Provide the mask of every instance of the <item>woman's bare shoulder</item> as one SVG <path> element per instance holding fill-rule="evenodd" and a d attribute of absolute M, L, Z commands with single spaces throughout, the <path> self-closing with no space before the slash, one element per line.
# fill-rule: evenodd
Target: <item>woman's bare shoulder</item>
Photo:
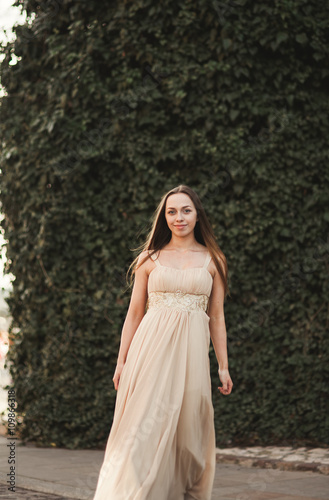
<path fill-rule="evenodd" d="M 156 258 L 157 254 L 157 253 L 151 256 L 152 252 L 152 250 L 144 250 L 139 254 L 137 262 L 137 266 L 142 268 L 145 269 L 148 274 L 153 269 L 155 265 L 154 258 Z"/>
<path fill-rule="evenodd" d="M 216 276 L 220 278 L 220 274 L 216 265 L 213 256 L 210 260 L 208 268 L 214 278 Z M 225 266 L 221 258 L 218 258 L 217 261 L 224 275 L 226 275 L 226 271 Z"/>
<path fill-rule="evenodd" d="M 146 258 L 149 256 L 149 252 L 148 250 L 144 250 L 138 255 L 137 264 L 138 265 L 140 266 L 142 262 L 145 264 L 150 260 Z"/>

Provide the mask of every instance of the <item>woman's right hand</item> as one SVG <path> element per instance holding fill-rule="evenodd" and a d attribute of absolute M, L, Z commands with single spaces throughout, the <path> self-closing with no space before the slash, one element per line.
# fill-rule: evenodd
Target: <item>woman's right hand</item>
<path fill-rule="evenodd" d="M 117 363 L 114 375 L 112 379 L 114 383 L 115 389 L 116 391 L 118 388 L 119 382 L 122 371 L 125 363 L 121 362 L 117 362 Z"/>

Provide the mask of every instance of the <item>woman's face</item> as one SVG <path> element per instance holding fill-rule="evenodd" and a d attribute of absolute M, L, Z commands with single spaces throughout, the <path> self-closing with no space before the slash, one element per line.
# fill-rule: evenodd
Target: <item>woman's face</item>
<path fill-rule="evenodd" d="M 172 233 L 178 236 L 185 236 L 193 231 L 198 218 L 196 209 L 192 201 L 188 195 L 184 193 L 177 193 L 169 196 L 166 201 L 165 215 L 168 226 Z"/>

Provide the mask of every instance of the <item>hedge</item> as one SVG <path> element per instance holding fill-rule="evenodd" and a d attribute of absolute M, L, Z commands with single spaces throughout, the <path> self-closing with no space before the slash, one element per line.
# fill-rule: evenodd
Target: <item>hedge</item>
<path fill-rule="evenodd" d="M 329 355 L 328 334 L 329 177 L 328 162 L 328 75 L 329 11 L 327 1 L 285 0 L 257 3 L 247 0 L 226 3 L 201 0 L 179 3 L 169 0 L 156 3 L 144 0 L 110 2 L 59 0 L 42 4 L 31 0 L 19 0 L 29 14 L 27 24 L 15 27 L 16 40 L 1 47 L 5 55 L 0 75 L 7 94 L 1 99 L 1 205 L 5 218 L 1 223 L 7 243 L 7 271 L 14 274 L 13 290 L 8 301 L 13 320 L 10 329 L 12 345 L 8 357 L 17 403 L 17 430 L 24 442 L 33 441 L 45 446 L 92 448 L 105 445 L 112 422 L 116 393 L 112 381 L 123 323 L 131 295 L 125 283 L 126 270 L 135 256 L 134 249 L 145 240 L 154 210 L 164 192 L 183 182 L 198 191 L 229 266 L 231 298 L 225 303 L 229 367 L 234 386 L 230 397 L 222 397 L 218 390 L 218 364 L 211 344 L 210 357 L 217 446 L 280 444 L 319 446 L 329 445 L 328 398 Z"/>

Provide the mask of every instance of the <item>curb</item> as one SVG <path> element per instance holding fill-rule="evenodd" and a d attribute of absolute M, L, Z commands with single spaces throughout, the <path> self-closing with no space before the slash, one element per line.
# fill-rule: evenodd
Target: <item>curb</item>
<path fill-rule="evenodd" d="M 220 454 L 222 453 L 216 453 L 216 463 L 225 464 L 223 463 L 238 465 L 251 468 L 255 467 L 269 469 L 269 468 L 287 471 L 307 471 L 329 475 L 329 465 L 324 464 L 317 462 L 308 463 L 297 461 L 288 462 L 283 460 L 266 458 L 255 458 L 243 456 Z"/>

